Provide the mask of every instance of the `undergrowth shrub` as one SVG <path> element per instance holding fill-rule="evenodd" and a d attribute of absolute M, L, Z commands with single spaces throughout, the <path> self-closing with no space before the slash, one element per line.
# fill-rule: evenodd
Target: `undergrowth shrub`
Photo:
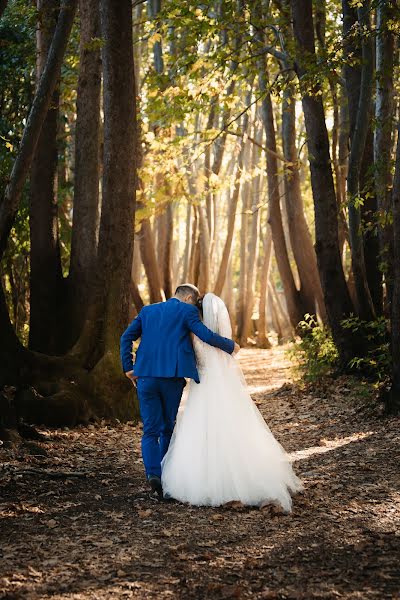
<path fill-rule="evenodd" d="M 297 368 L 305 381 L 315 381 L 322 377 L 331 373 L 337 368 L 339 355 L 329 327 L 319 323 L 314 316 L 307 314 L 298 326 L 300 335 L 298 343 L 294 344 L 289 351 L 290 356 L 295 360 Z M 388 321 L 384 317 L 380 317 L 373 321 L 363 321 L 354 315 L 342 321 L 342 326 L 361 338 L 366 352 L 361 356 L 355 356 L 348 362 L 348 369 L 356 374 L 362 375 L 380 383 L 388 379 L 391 369 L 391 359 L 388 326 Z"/>
<path fill-rule="evenodd" d="M 293 345 L 289 351 L 289 353 L 296 363 L 296 365 L 303 378 L 308 381 L 316 381 L 321 377 L 330 373 L 337 363 L 338 357 L 338 353 L 328 326 L 319 324 L 314 316 L 306 314 L 303 321 L 298 324 L 300 336 L 299 342 Z"/>

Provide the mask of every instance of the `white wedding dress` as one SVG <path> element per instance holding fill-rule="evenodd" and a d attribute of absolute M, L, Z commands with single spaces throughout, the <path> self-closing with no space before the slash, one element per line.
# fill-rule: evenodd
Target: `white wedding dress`
<path fill-rule="evenodd" d="M 251 398 L 239 365 L 234 357 L 206 344 L 194 336 L 193 343 L 199 368 L 200 384 L 190 381 L 184 410 L 180 411 L 168 451 L 162 462 L 162 482 L 164 493 L 180 501 L 196 505 L 218 506 L 231 501 L 239 501 L 246 505 L 260 505 L 270 502 L 279 504 L 286 512 L 291 510 L 291 494 L 302 489 L 302 484 L 293 471 L 285 451 L 274 437 Z M 226 306 L 220 298 L 210 293 L 205 295 L 203 302 L 203 322 L 210 329 L 226 337 L 231 337 L 232 333 L 229 315 Z"/>

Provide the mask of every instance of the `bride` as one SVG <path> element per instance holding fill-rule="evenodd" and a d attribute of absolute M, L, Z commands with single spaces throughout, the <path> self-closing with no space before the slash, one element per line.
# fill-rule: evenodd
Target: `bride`
<path fill-rule="evenodd" d="M 283 449 L 274 437 L 251 398 L 242 371 L 234 357 L 204 343 L 194 336 L 193 341 L 200 377 L 200 385 L 191 380 L 183 413 L 179 414 L 168 451 L 162 462 L 162 483 L 164 495 L 194 505 L 218 506 L 231 501 L 239 501 L 246 505 L 262 505 L 270 502 L 280 505 L 285 512 L 291 511 L 291 494 L 302 489 L 302 484 L 295 474 Z M 202 307 L 204 323 L 208 328 L 225 337 L 231 337 L 232 331 L 228 312 L 223 300 L 211 293 L 204 296 Z"/>

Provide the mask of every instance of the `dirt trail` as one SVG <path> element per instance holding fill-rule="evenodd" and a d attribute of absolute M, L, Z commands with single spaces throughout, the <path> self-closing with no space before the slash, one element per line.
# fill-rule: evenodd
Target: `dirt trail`
<path fill-rule="evenodd" d="M 215 509 L 192 508 L 173 503 L 156 503 L 148 498 L 140 456 L 140 425 L 93 425 L 72 430 L 42 430 L 47 441 L 17 443 L 0 448 L 0 517 L 0 598 L 8 600 L 158 598 L 204 599 L 245 598 L 269 599 L 350 598 L 400 598 L 399 510 L 400 506 L 399 455 L 399 418 L 382 419 L 379 408 L 369 397 L 369 387 L 348 378 L 327 382 L 311 391 L 292 383 L 290 364 L 283 348 L 268 350 L 241 350 L 240 359 L 254 399 L 272 430 L 295 461 L 296 472 L 304 479 L 305 493 L 295 498 L 293 514 L 286 516 L 274 514 L 270 511 L 235 507 Z M 67 478 L 62 473 L 72 471 L 87 475 Z"/>

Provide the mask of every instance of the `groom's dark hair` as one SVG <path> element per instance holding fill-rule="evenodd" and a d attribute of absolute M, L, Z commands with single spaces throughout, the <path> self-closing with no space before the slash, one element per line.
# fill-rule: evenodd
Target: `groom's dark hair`
<path fill-rule="evenodd" d="M 196 286 L 193 285 L 188 283 L 186 284 L 187 283 L 179 285 L 176 289 L 175 294 L 177 296 L 183 297 L 186 296 L 190 296 L 193 302 L 195 305 L 200 295 L 200 293 Z"/>

